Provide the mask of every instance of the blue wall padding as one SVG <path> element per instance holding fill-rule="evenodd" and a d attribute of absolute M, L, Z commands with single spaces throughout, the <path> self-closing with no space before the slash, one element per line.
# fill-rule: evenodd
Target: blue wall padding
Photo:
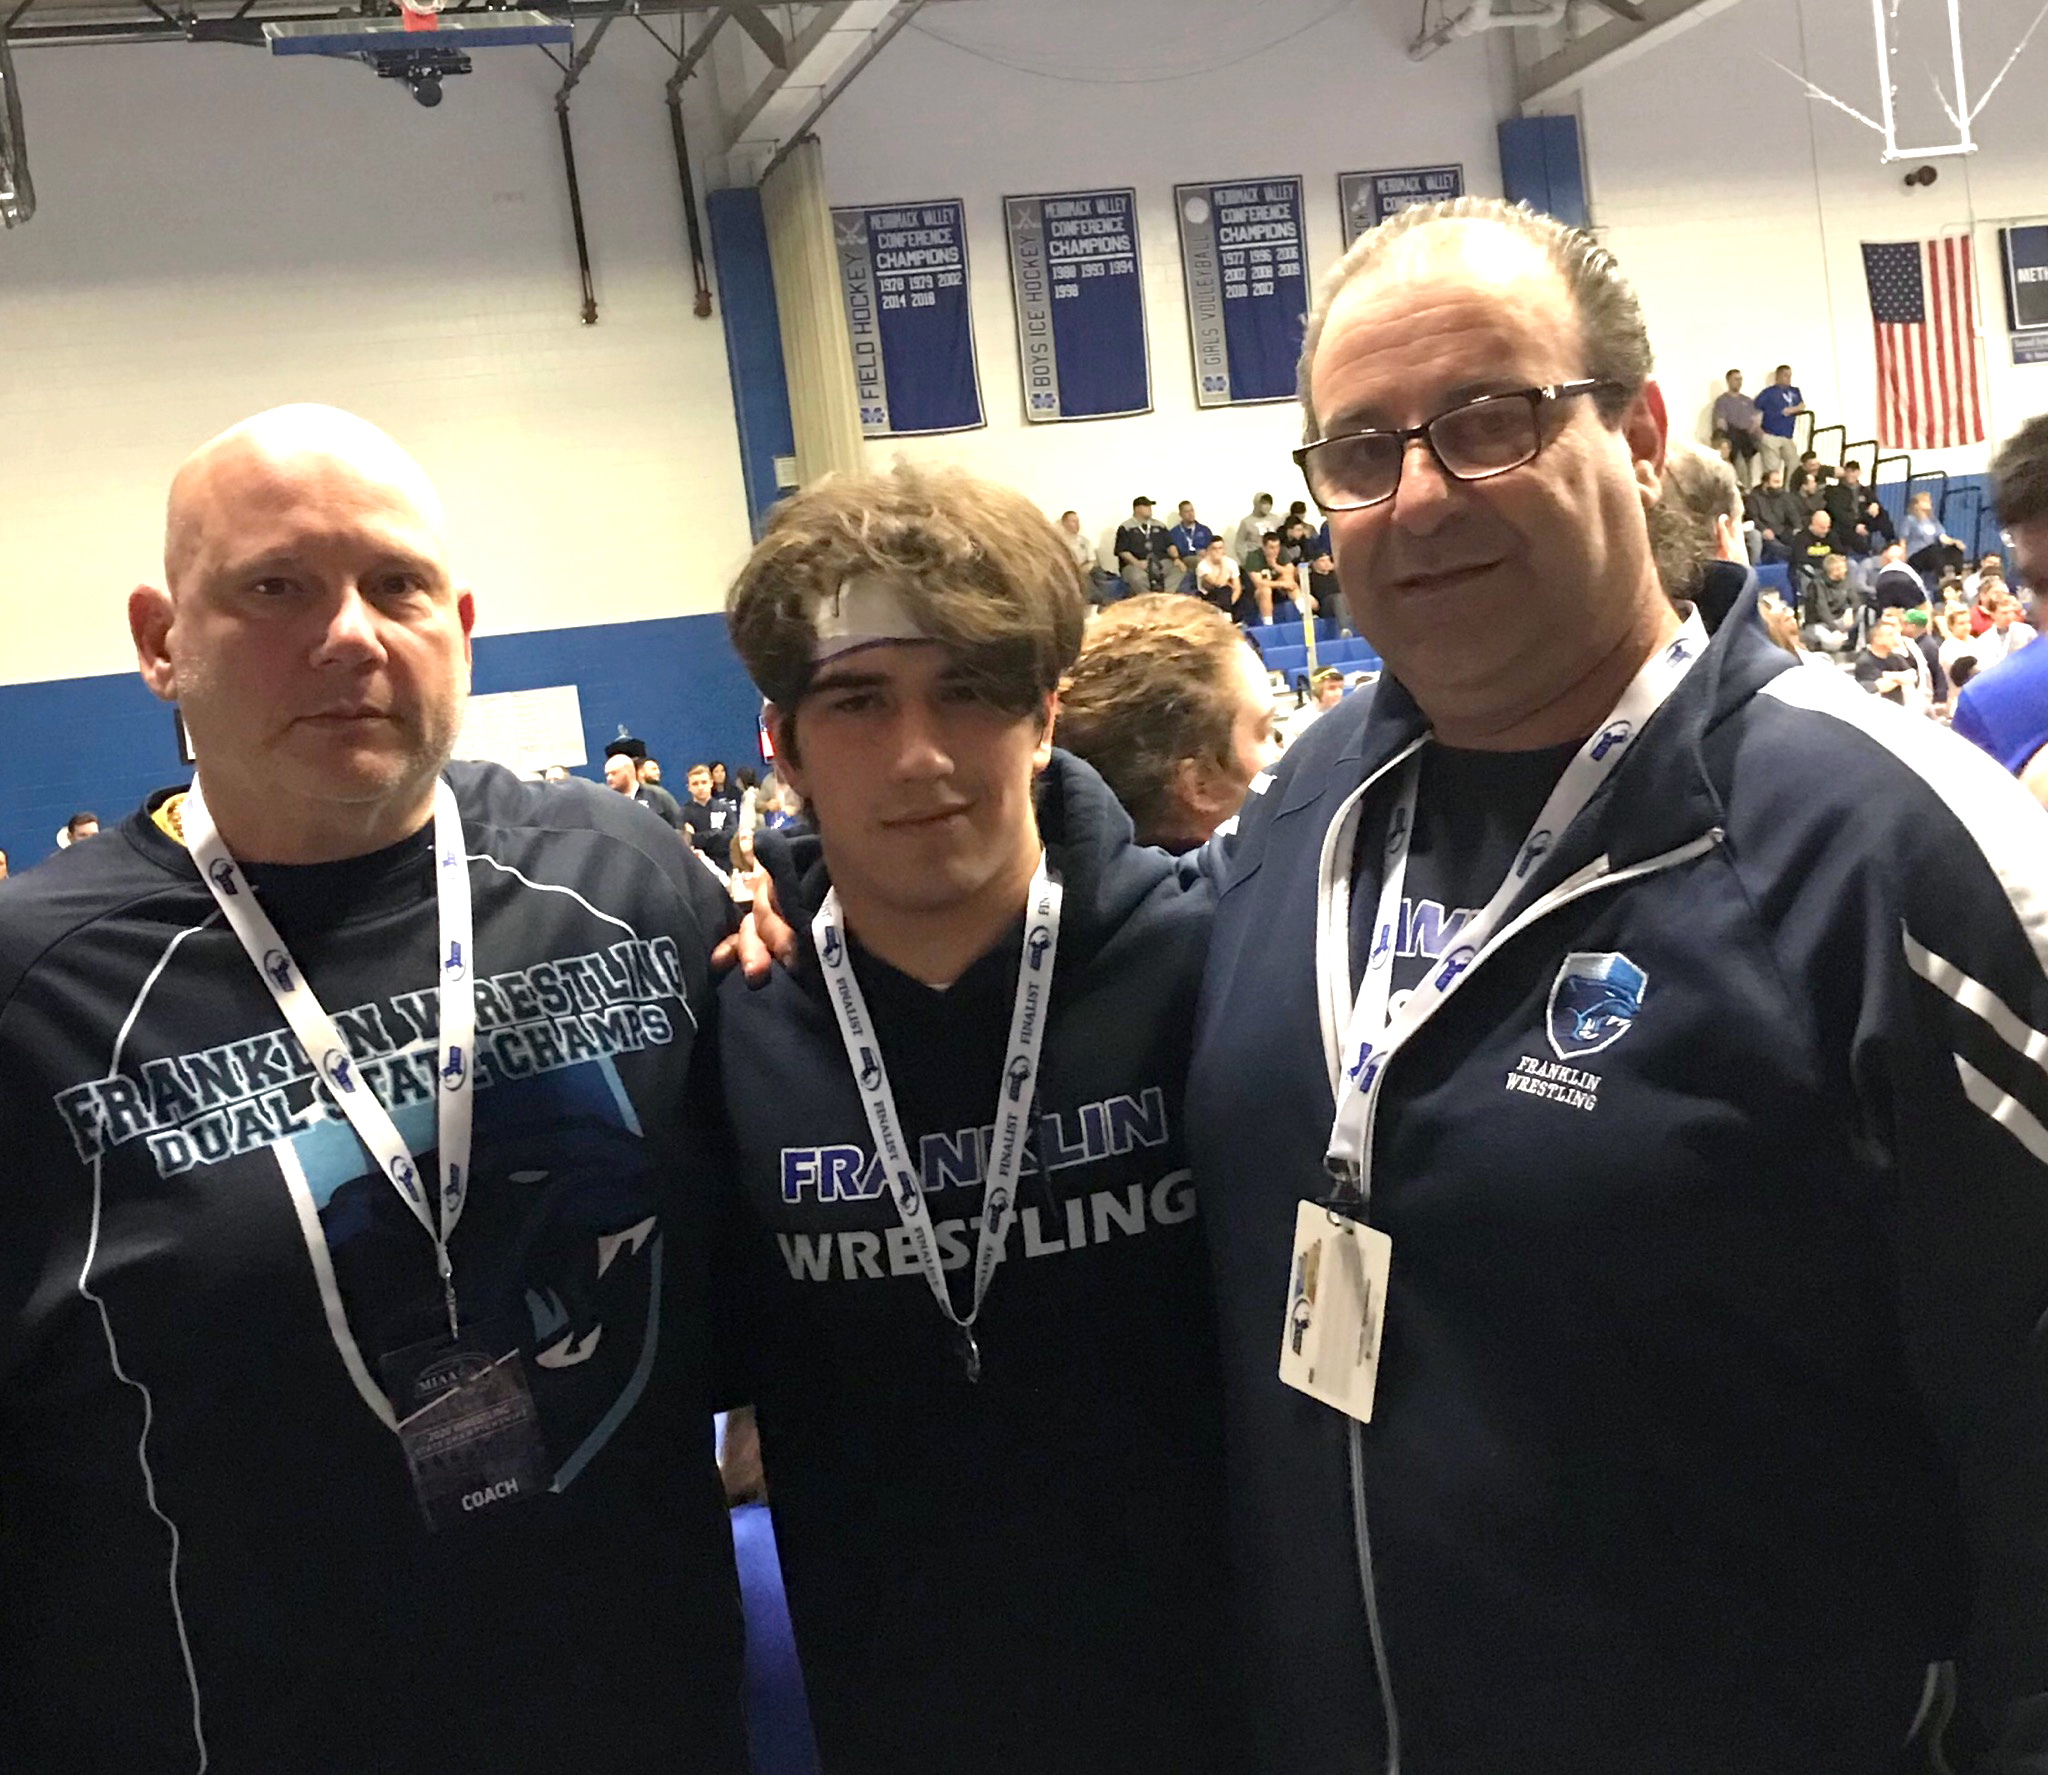
<path fill-rule="evenodd" d="M 603 747 L 621 724 L 646 742 L 680 797 L 683 770 L 695 759 L 723 758 L 731 768 L 759 767 L 757 715 L 761 701 L 729 648 L 722 615 L 711 614 L 480 638 L 475 645 L 474 690 L 483 693 L 577 684 L 590 763 L 579 773 L 601 780 Z M 152 789 L 188 778 L 178 759 L 173 714 L 128 673 L 0 687 L 0 845 L 17 871 L 51 854 L 56 830 L 75 811 L 90 808 L 110 824 L 134 809 Z"/>

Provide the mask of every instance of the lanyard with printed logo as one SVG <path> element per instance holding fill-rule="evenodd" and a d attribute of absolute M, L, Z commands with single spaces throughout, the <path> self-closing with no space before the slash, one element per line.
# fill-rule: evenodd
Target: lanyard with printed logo
<path fill-rule="evenodd" d="M 387 1110 L 355 1068 L 349 1048 L 253 893 L 248 877 L 222 843 L 195 779 L 183 803 L 182 821 L 188 847 L 209 889 L 309 1059 L 369 1153 L 432 1241 L 452 1335 L 460 1335 L 449 1243 L 463 1209 L 472 1140 L 472 1077 L 476 1013 L 472 958 L 472 913 L 470 884 L 460 816 L 453 792 L 445 781 L 436 784 L 434 834 L 439 922 L 438 1199 L 429 1205 L 415 1160 Z"/>
<path fill-rule="evenodd" d="M 905 1139 L 876 1034 L 850 958 L 836 889 L 828 893 L 811 929 L 886 1185 L 929 1287 L 942 1312 L 962 1335 L 969 1380 L 979 1380 L 981 1363 L 974 1328 L 1010 1230 L 1032 1108 L 1058 940 L 1063 892 L 1042 854 L 1030 888 L 1028 918 L 985 1181 L 970 1308 L 964 1318 L 954 1311 L 920 1175 L 920 1161 Z"/>
<path fill-rule="evenodd" d="M 1371 1110 L 1387 1063 L 1454 991 L 1499 927 L 1543 855 L 1558 842 L 1707 646 L 1706 630 L 1696 609 L 1675 640 L 1662 647 L 1643 665 L 1607 718 L 1567 765 L 1494 894 L 1396 1012 L 1390 1012 L 1391 986 L 1409 857 L 1415 830 L 1421 761 L 1419 751 L 1409 759 L 1386 843 L 1385 871 L 1365 973 L 1345 1018 L 1344 1003 L 1349 997 L 1349 876 L 1366 791 L 1362 788 L 1345 804 L 1326 843 L 1319 967 L 1322 989 L 1344 1030 L 1335 1117 L 1327 1150 L 1327 1166 L 1345 1191 L 1365 1195 Z"/>

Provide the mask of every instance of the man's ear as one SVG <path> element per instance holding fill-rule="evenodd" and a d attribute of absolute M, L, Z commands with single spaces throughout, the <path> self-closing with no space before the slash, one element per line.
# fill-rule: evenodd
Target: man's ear
<path fill-rule="evenodd" d="M 153 695 L 166 702 L 177 702 L 176 672 L 169 651 L 170 634 L 175 618 L 175 607 L 168 591 L 144 585 L 131 592 L 128 602 L 128 619 L 142 679 Z"/>
<path fill-rule="evenodd" d="M 1646 382 L 1629 406 L 1623 421 L 1623 432 L 1629 444 L 1637 482 L 1647 508 L 1661 496 L 1661 481 L 1666 458 L 1668 435 L 1668 413 L 1660 385 L 1653 379 Z"/>
<path fill-rule="evenodd" d="M 1047 699 L 1040 726 L 1039 736 L 1033 752 L 1033 776 L 1043 772 L 1049 765 L 1059 709 L 1059 695 L 1055 691 Z"/>
<path fill-rule="evenodd" d="M 1213 760 L 1198 755 L 1176 759 L 1171 780 L 1173 798 L 1178 808 L 1187 816 L 1191 830 L 1205 830 L 1235 810 L 1235 803 L 1229 806 L 1222 805 L 1229 797 L 1222 772 Z"/>
<path fill-rule="evenodd" d="M 794 712 L 771 702 L 764 704 L 762 715 L 775 753 L 774 770 L 808 800 L 809 792 L 797 753 Z"/>
<path fill-rule="evenodd" d="M 473 664 L 472 644 L 475 615 L 474 591 L 465 587 L 458 592 L 456 607 L 462 633 L 465 664 Z"/>

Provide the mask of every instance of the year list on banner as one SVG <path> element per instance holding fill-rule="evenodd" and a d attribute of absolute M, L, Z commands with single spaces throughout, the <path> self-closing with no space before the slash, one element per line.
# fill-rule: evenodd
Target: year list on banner
<path fill-rule="evenodd" d="M 970 311 L 964 209 L 957 199 L 922 203 L 833 210 L 834 234 L 850 335 L 862 434 L 869 438 L 974 429 L 984 423 Z"/>
<path fill-rule="evenodd" d="M 1194 359 L 1198 407 L 1292 399 L 1308 301 L 1304 262 L 1303 195 L 1299 176 L 1175 187 Z"/>
<path fill-rule="evenodd" d="M 1134 191 L 1121 189 L 1012 197 L 1004 199 L 1026 416 L 1033 423 L 1149 412 L 1152 403 Z"/>

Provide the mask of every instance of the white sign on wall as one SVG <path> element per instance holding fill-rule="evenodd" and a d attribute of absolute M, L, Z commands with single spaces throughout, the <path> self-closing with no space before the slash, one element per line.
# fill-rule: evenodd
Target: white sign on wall
<path fill-rule="evenodd" d="M 578 766 L 588 762 L 577 686 L 567 685 L 472 696 L 452 755 L 458 759 L 498 763 L 524 777 L 535 778 L 550 765 Z"/>

